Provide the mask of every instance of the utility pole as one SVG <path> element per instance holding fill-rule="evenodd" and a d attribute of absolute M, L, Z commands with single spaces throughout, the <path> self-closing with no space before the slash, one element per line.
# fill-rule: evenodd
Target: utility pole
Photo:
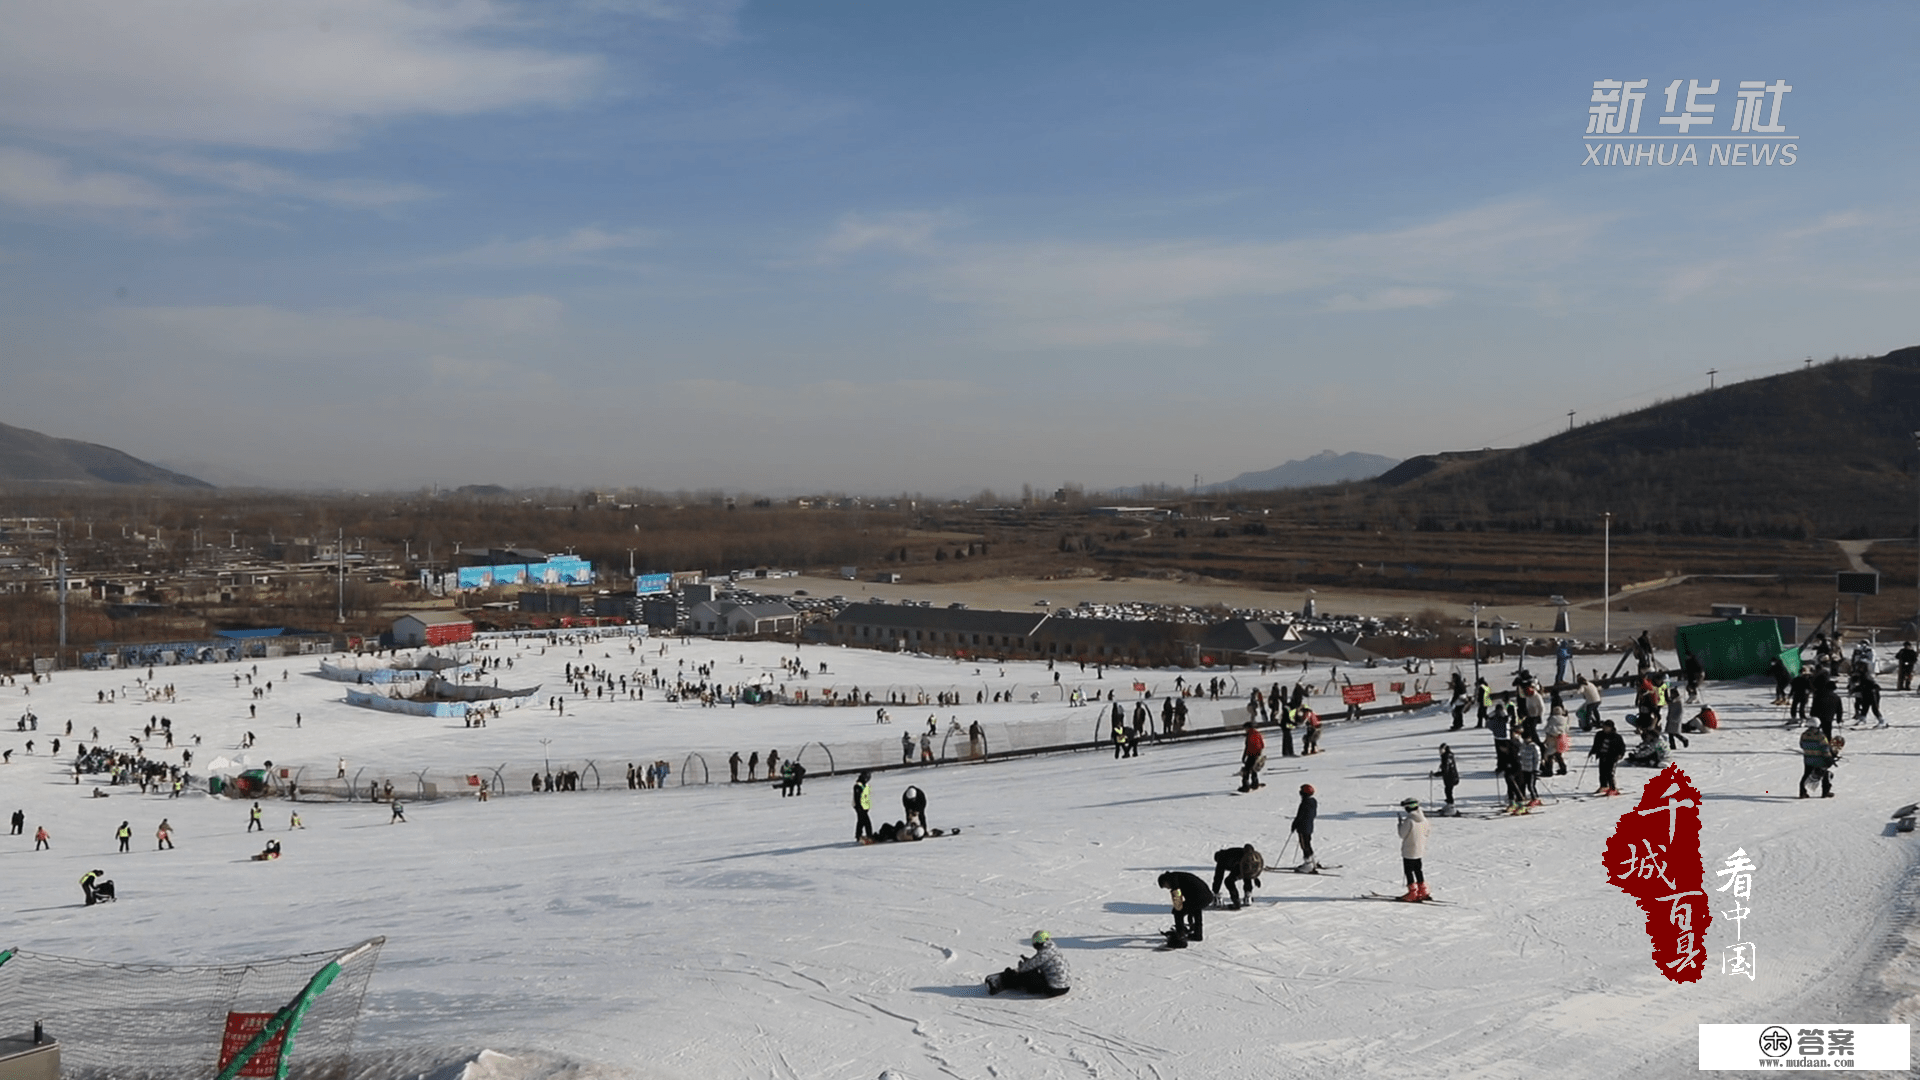
<path fill-rule="evenodd" d="M 68 576 L 65 552 L 61 537 L 60 525 L 56 523 L 56 567 L 58 575 L 59 629 L 58 643 L 59 647 L 54 660 L 54 669 L 59 669 L 67 646 L 68 626 Z"/>
<path fill-rule="evenodd" d="M 345 571 L 344 548 L 344 531 L 342 527 L 337 534 L 336 554 L 337 558 L 337 613 L 336 620 L 338 624 L 344 624 L 344 591 Z"/>
<path fill-rule="evenodd" d="M 1603 649 L 1610 649 L 1610 539 L 1611 511 L 1603 514 L 1604 529 L 1603 554 Z"/>
<path fill-rule="evenodd" d="M 1569 423 L 1568 432 L 1571 433 L 1574 428 L 1574 418 L 1578 413 L 1574 410 L 1569 410 L 1566 415 L 1567 415 Z"/>
<path fill-rule="evenodd" d="M 1715 389 L 1715 377 L 1717 374 L 1717 369 L 1710 369 L 1707 373 L 1709 376 L 1709 388 L 1710 392 Z"/>

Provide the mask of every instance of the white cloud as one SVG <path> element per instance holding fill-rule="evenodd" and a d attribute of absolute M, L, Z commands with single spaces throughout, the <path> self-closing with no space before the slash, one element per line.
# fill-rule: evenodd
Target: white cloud
<path fill-rule="evenodd" d="M 180 142 L 309 150 L 345 144 L 362 125 L 405 116 L 460 116 L 514 108 L 564 105 L 586 96 L 601 75 L 599 59 L 498 42 L 513 29 L 511 9 L 489 0 L 290 0 L 266 5 L 245 0 L 172 0 L 166 3 L 125 3 L 114 0 L 3 0 L 0 11 L 0 125 L 55 135 L 107 135 L 140 142 Z"/>
<path fill-rule="evenodd" d="M 178 213 L 186 204 L 141 178 L 117 172 L 79 169 L 59 157 L 18 147 L 0 147 L 0 202 L 33 211 L 77 214 L 95 217 L 129 218 L 164 231 L 178 230 Z"/>
<path fill-rule="evenodd" d="M 552 330 L 558 326 L 565 309 L 561 301 L 541 294 L 511 297 L 470 299 L 457 303 L 449 319 L 449 325 L 461 330 L 479 330 L 488 334 L 522 335 Z"/>
<path fill-rule="evenodd" d="M 467 266 L 483 268 L 510 268 L 576 265 L 606 265 L 610 254 L 647 247 L 657 242 L 658 234 L 646 229 L 610 230 L 591 225 L 556 236 L 542 236 L 516 240 L 495 239 L 468 250 L 422 260 L 416 266 Z"/>
<path fill-rule="evenodd" d="M 1354 311 L 1443 304 L 1466 288 L 1528 290 L 1537 272 L 1569 261 L 1602 224 L 1601 217 L 1562 214 L 1539 202 L 1515 202 L 1464 211 L 1424 224 L 1394 230 L 1279 241 L 1052 242 L 958 245 L 940 244 L 934 225 L 910 216 L 842 219 L 826 242 L 828 252 L 884 245 L 922 256 L 926 264 L 916 280 L 932 297 L 980 309 L 993 333 L 1014 342 L 1047 346 L 1083 346 L 1127 343 L 1196 345 L 1210 339 L 1205 320 L 1197 309 L 1220 302 L 1301 295 L 1346 286 L 1342 293 L 1322 302 L 1325 310 Z"/>
<path fill-rule="evenodd" d="M 429 190 L 413 184 L 349 178 L 323 179 L 306 177 L 275 167 L 247 160 L 214 160 L 180 153 L 146 157 L 145 162 L 160 172 L 209 184 L 243 195 L 321 203 L 351 209 L 378 209 L 429 197 Z"/>
<path fill-rule="evenodd" d="M 912 253 L 929 253 L 935 234 L 955 223 L 952 215 L 943 212 L 907 211 L 869 215 L 851 214 L 843 216 L 821 246 L 822 257 L 839 257 L 870 249 L 881 249 Z"/>
<path fill-rule="evenodd" d="M 1393 287 L 1379 290 L 1363 296 L 1357 296 L 1351 293 L 1341 293 L 1322 302 L 1322 309 L 1331 312 L 1362 312 L 1437 306 L 1449 300 L 1453 294 L 1443 288 Z"/>

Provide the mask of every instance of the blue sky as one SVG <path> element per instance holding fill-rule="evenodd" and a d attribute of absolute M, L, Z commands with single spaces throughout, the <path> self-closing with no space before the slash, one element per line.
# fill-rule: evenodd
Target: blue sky
<path fill-rule="evenodd" d="M 1913 115 L 1920 10 L 1911 5 L 1661 4 L 1009 4 L 582 2 L 0 3 L 0 372 L 0 422 L 109 444 L 225 482 L 370 489 L 469 483 L 929 492 L 1222 479 L 1328 448 L 1394 455 L 1519 442 L 1706 384 L 1782 371 L 1805 356 L 1866 355 L 1920 342 Z M 1793 167 L 1584 167 L 1582 144 L 1593 81 L 1649 79 L 1641 132 L 1654 133 L 1672 79 L 1721 80 L 1714 134 L 1727 135 L 1738 80 L 1788 81 L 1782 116 L 1799 152 Z"/>

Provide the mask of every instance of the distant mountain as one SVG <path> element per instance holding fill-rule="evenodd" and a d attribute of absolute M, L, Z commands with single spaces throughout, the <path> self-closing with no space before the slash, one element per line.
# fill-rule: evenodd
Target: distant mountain
<path fill-rule="evenodd" d="M 31 430 L 0 424 L 0 484 L 9 482 L 172 486 L 200 488 L 213 487 L 203 481 L 156 466 L 113 448 L 85 442 L 48 436 Z"/>
<path fill-rule="evenodd" d="M 1225 482 L 1202 486 L 1201 492 L 1214 493 L 1230 491 L 1260 491 L 1313 486 L 1370 479 L 1385 473 L 1399 464 L 1397 459 L 1366 453 L 1352 452 L 1341 454 L 1326 450 L 1307 458 L 1291 461 L 1264 471 L 1243 473 Z"/>
<path fill-rule="evenodd" d="M 1301 520 L 1384 522 L 1419 530 L 1503 528 L 1581 533 L 1599 531 L 1602 514 L 1612 514 L 1613 529 L 1710 535 L 1837 538 L 1914 535 L 1915 432 L 1920 430 L 1920 346 L 1872 358 L 1839 360 L 1698 392 L 1585 425 L 1520 448 L 1427 454 L 1410 459 L 1357 490 L 1309 509 L 1310 492 L 1296 497 Z"/>

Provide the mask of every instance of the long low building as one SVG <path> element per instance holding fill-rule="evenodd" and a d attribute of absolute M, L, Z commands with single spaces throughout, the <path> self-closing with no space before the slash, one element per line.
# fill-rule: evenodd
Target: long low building
<path fill-rule="evenodd" d="M 1188 657 L 1200 626 L 1156 621 L 1082 618 L 1038 613 L 863 603 L 848 606 L 814 632 L 829 643 L 860 647 L 895 649 L 947 655 L 1014 657 L 1078 661 L 1149 664 L 1178 662 Z"/>

